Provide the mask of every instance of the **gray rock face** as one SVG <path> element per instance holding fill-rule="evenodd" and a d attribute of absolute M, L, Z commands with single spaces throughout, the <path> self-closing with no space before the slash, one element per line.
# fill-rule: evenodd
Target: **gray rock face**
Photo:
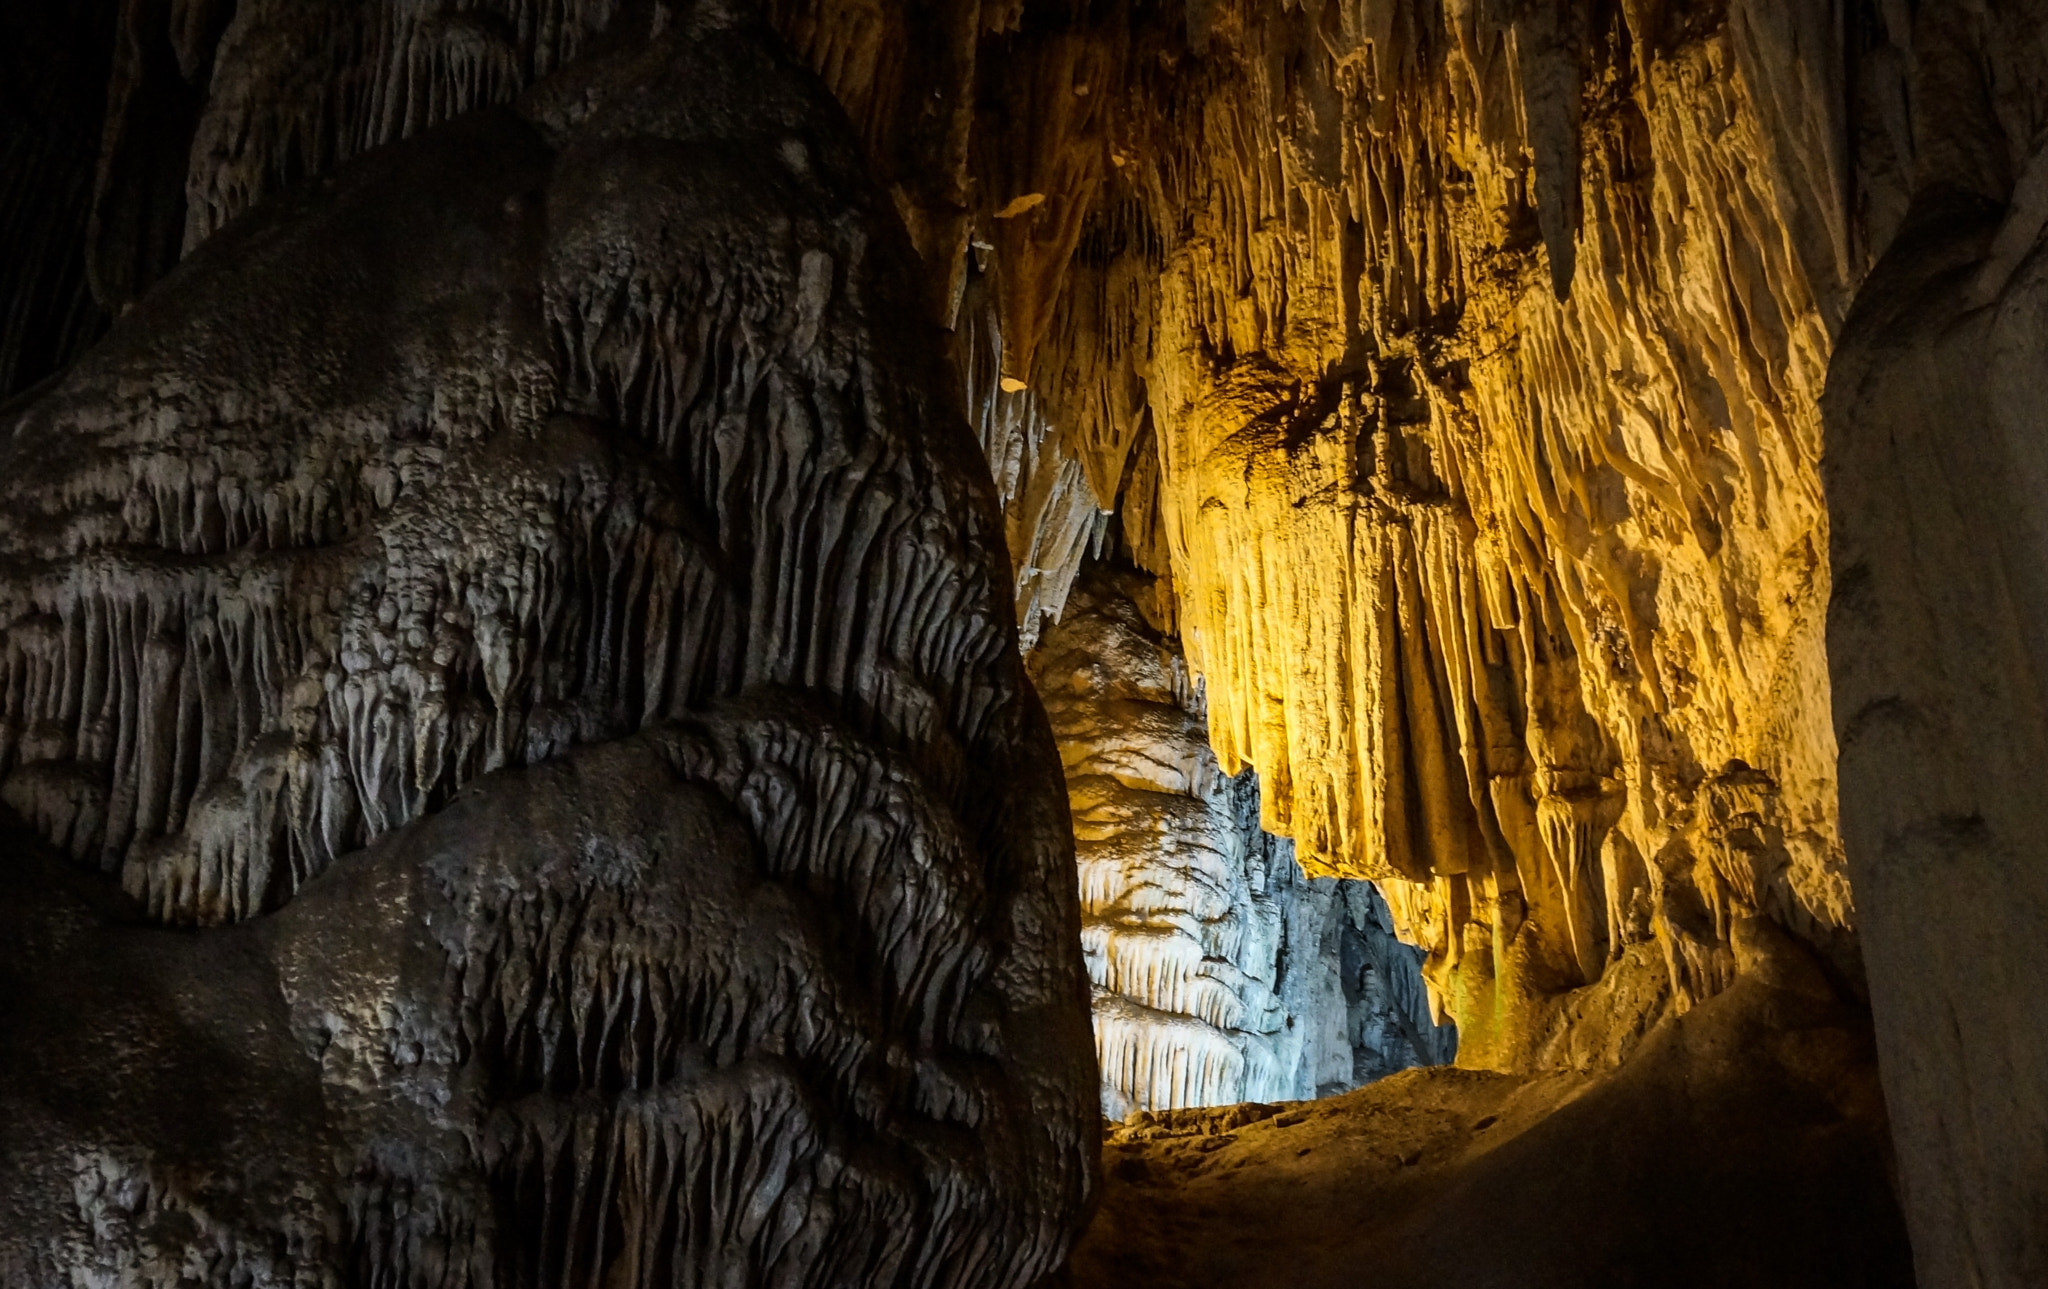
<path fill-rule="evenodd" d="M 1098 565 L 1075 590 L 1063 619 L 1046 633 L 1031 662 L 1061 747 L 1075 822 L 1082 908 L 1082 940 L 1094 989 L 1094 1019 L 1104 1115 L 1120 1121 L 1137 1112 L 1323 1096 L 1414 1065 L 1446 1063 L 1455 1055 L 1455 1030 L 1435 1025 L 1420 970 L 1421 953 L 1395 938 L 1390 911 L 1369 882 L 1305 878 L 1290 843 L 1260 830 L 1257 775 L 1223 776 L 1206 739 L 1200 700 L 1173 638 L 1144 612 L 1162 593 L 1151 577 Z"/>
<path fill-rule="evenodd" d="M 710 21 L 594 54 L 519 100 L 377 150 L 212 235 L 95 350 L 4 425 L 0 795 L 14 812 L 0 925 L 7 1059 L 0 1067 L 0 1277 L 9 1283 L 1030 1285 L 1059 1264 L 1091 1187 L 1097 1128 L 1068 834 L 1051 740 L 1019 665 L 996 512 L 935 336 L 919 323 L 911 253 L 827 99 L 754 38 Z"/>
<path fill-rule="evenodd" d="M 1264 1040 L 1276 1053 L 1275 1078 L 1250 1099 L 1297 1100 L 1332 1096 L 1411 1067 L 1451 1064 L 1457 1053 L 1457 1026 L 1439 1014 L 1422 973 L 1423 951 L 1399 939 L 1390 909 L 1372 881 L 1307 877 L 1299 866 L 1292 841 L 1262 831 L 1257 773 L 1249 770 L 1228 780 L 1231 833 L 1248 859 L 1246 914 L 1263 932 L 1247 939 L 1258 959 L 1254 970 L 1269 981 L 1283 1019 Z"/>
<path fill-rule="evenodd" d="M 2048 992 L 2048 803 L 2039 781 L 2048 743 L 2039 679 L 2048 656 L 2048 520 L 2040 379 L 2048 354 L 2048 266 L 2037 253 L 1983 302 L 1970 289 L 1993 271 L 2001 222 L 1973 204 L 1924 212 L 1865 287 L 1832 366 L 1827 406 L 1837 582 L 1828 626 L 1846 834 L 1860 908 L 1884 1077 L 1922 1284 L 2022 1286 L 2048 1279 L 2048 1032 L 2040 999 Z"/>

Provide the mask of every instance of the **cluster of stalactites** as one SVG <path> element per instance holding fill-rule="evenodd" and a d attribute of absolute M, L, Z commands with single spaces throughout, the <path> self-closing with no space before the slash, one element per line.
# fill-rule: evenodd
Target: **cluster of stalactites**
<path fill-rule="evenodd" d="M 1004 273 L 1062 283 L 1006 297 L 1005 334 L 1043 334 L 1031 360 L 1031 389 L 1127 532 L 1174 580 L 1189 664 L 1207 685 L 1211 738 L 1223 769 L 1258 768 L 1269 829 L 1294 838 L 1309 871 L 1382 879 L 1405 931 L 1431 947 L 1435 1000 L 1452 1014 L 1529 1016 L 1522 1000 L 1594 982 L 1635 943 L 1660 944 L 1680 1003 L 1716 992 L 1732 971 L 1725 925 L 1746 910 L 1765 912 L 1827 950 L 1839 949 L 1852 918 L 1836 823 L 1820 611 L 1828 588 L 1816 403 L 1852 254 L 1826 75 L 1805 83 L 1788 51 L 1829 47 L 1807 19 L 1762 7 L 1455 6 L 1422 1 L 1275 8 L 1223 3 L 1138 21 L 1101 46 L 1125 61 L 1089 81 L 1109 105 L 1010 141 L 987 225 Z M 1472 1060 L 1522 1060 L 1527 1035 L 1468 1033 Z M 1527 929 L 1536 947 L 1520 974 L 1498 953 Z M 1032 152 L 1098 149 L 1106 164 L 1078 168 Z M 1077 183 L 1032 197 L 1040 177 L 1072 171 Z"/>
<path fill-rule="evenodd" d="M 965 388 L 970 417 L 998 490 L 1013 567 L 1021 649 L 1030 651 L 1046 621 L 1059 619 L 1086 555 L 1102 546 L 1109 512 L 1090 485 L 1083 460 L 1073 453 L 1034 392 L 1002 377 L 1000 316 L 986 273 L 971 277 L 960 306 L 954 346 Z"/>

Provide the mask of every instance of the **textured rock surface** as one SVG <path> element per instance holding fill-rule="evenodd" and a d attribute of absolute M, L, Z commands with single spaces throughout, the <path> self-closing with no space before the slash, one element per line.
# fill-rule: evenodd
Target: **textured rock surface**
<path fill-rule="evenodd" d="M 2031 269 L 2044 226 L 2045 15 L 2039 4 L 1518 3 L 1370 0 L 1279 6 L 1225 1 L 1054 17 L 1026 5 L 983 48 L 1069 74 L 1005 72 L 1016 109 L 980 134 L 977 231 L 1021 289 L 1005 296 L 1005 369 L 1029 387 L 1152 572 L 1172 575 L 1190 667 L 1207 682 L 1212 742 L 1223 768 L 1260 770 L 1268 828 L 1292 836 L 1311 870 L 1379 877 L 1461 1034 L 1461 1060 L 1506 1069 L 1619 1058 L 1663 1010 L 1692 1007 L 1736 978 L 1732 926 L 1758 912 L 1815 946 L 1851 993 L 1867 967 L 1923 1282 L 2022 1286 L 2041 1280 L 2048 1065 L 2038 1013 L 2043 964 L 2032 622 L 2041 598 L 2030 488 L 2038 425 Z M 1836 597 L 1829 543 L 1854 577 Z"/>
<path fill-rule="evenodd" d="M 2040 687 L 2048 640 L 2048 521 L 2042 373 L 2048 370 L 2048 264 L 2032 257 L 1987 307 L 1970 299 L 2005 228 L 1995 210 L 1973 202 L 1936 213 L 1896 246 L 1864 292 L 1836 359 L 1828 395 L 1830 491 L 1843 503 L 1834 546 L 1840 576 L 1829 623 L 1846 824 L 1874 990 L 1906 1191 L 1915 1207 L 1914 1241 L 1930 1284 L 1972 1284 L 1949 1269 L 1972 1268 L 1982 1284 L 2020 1285 L 2048 1278 L 2048 1030 L 2040 1000 L 2048 994 L 2048 801 L 2039 776 L 2048 759 L 2048 717 Z"/>
<path fill-rule="evenodd" d="M 1902 1222 L 1883 1175 L 1884 1125 L 1866 1018 L 1826 997 L 1810 964 L 1774 984 L 1748 978 L 1674 1022 L 1618 1072 L 1516 1076 L 1452 1069 L 1412 1070 L 1328 1101 L 1150 1115 L 1112 1131 L 1106 1144 L 1104 1205 L 1074 1260 L 1075 1289 L 1158 1283 L 1194 1289 L 1333 1289 L 1365 1283 L 1399 1289 L 1580 1289 L 1589 1285 L 1905 1287 L 1914 1283 Z"/>
<path fill-rule="evenodd" d="M 1090 236 L 1095 259 L 1149 266 L 1149 289 L 1108 291 L 1109 271 L 1079 271 L 1066 309 L 1111 314 L 1098 328 L 1051 325 L 1032 377 L 1098 479 L 1128 480 L 1126 522 L 1156 536 L 1148 561 L 1174 577 L 1190 665 L 1207 683 L 1211 739 L 1223 768 L 1260 770 L 1267 828 L 1292 838 L 1310 872 L 1381 879 L 1403 930 L 1431 950 L 1430 981 L 1460 1024 L 1466 1060 L 1511 1067 L 1537 1060 L 1562 993 L 1595 982 L 1636 943 L 1660 945 L 1680 1005 L 1711 995 L 1731 978 L 1729 919 L 1761 909 L 1853 965 L 1821 646 L 1827 580 L 1817 407 L 1830 325 L 1804 244 L 1768 231 L 1795 225 L 1796 198 L 1768 161 L 1771 126 L 1742 72 L 1747 28 L 1678 9 L 1327 4 L 1315 9 L 1206 5 L 1201 28 L 1134 24 Z M 1130 465 L 1143 433 L 1082 395 L 1136 366 L 1144 380 L 1157 466 Z M 1066 366 L 1100 367 L 1094 332 L 1147 337 L 1127 365 L 1075 386 Z"/>
<path fill-rule="evenodd" d="M 1380 880 L 1471 1065 L 1508 1069 L 1606 1066 L 1738 978 L 1737 926 L 1759 914 L 1808 943 L 1850 996 L 1867 978 L 1924 1283 L 2038 1285 L 2048 1132 L 2036 692 L 2036 247 L 2047 219 L 2048 22 L 2038 1 L 1255 0 L 772 0 L 761 12 L 836 99 L 924 267 L 886 312 L 949 322 L 1000 497 L 1012 557 L 961 621 L 1013 600 L 1034 636 L 1113 525 L 1173 593 L 1158 606 L 1203 682 L 1219 769 L 1259 771 L 1264 819 L 1314 872 Z M 398 168 L 388 146 L 479 106 L 504 105 L 594 41 L 729 7 L 636 0 L 112 1 L 11 23 L 0 188 L 0 376 L 15 384 L 63 364 L 109 315 L 142 298 L 108 353 L 177 337 L 191 399 L 252 386 L 290 397 L 209 414 L 219 461 L 178 465 L 187 384 L 147 392 L 164 419 L 73 426 L 102 458 L 29 457 L 9 500 L 7 797 L 64 850 L 196 922 L 272 905 L 343 851 L 432 811 L 479 774 L 622 736 L 666 714 L 639 670 L 604 651 L 644 626 L 611 541 L 669 503 L 632 458 L 573 470 L 458 451 L 448 407 L 531 415 L 529 369 L 615 389 L 637 424 L 672 415 L 632 336 L 532 309 L 563 345 L 489 337 L 489 263 L 530 253 L 499 191 L 442 220 L 424 204 L 343 229 L 349 157 Z M 281 201 L 308 204 L 376 256 L 439 255 L 445 281 L 345 338 L 378 286 L 333 273 L 292 284 L 358 302 L 329 314 L 273 289 L 245 309 L 401 373 L 436 366 L 455 335 L 490 379 L 392 378 L 345 416 L 319 388 L 358 386 L 354 366 L 240 378 L 252 341 L 176 324 L 148 284 Z M 402 530 L 377 518 L 444 473 L 517 498 L 534 517 L 425 575 L 483 606 L 430 622 L 364 570 L 412 568 L 467 516 L 422 507 Z M 865 738 L 888 711 L 960 712 L 980 692 L 884 672 L 825 704 Z M 815 691 L 837 635 L 789 643 L 751 633 L 704 699 L 781 665 Z M 814 593 L 857 585 L 803 544 L 750 548 L 747 579 L 819 576 Z M 746 504 L 700 487 L 667 525 L 687 547 Z M 536 439 L 580 460 L 609 412 L 584 401 Z M 762 345 L 814 334 L 796 306 L 732 322 Z M 915 759 L 958 735 L 938 716 L 882 743 Z M 187 712 L 188 677 L 236 676 L 233 705 Z M 266 558 L 225 575 L 223 548 L 261 529 Z M 463 165 L 442 160 L 419 183 L 459 204 Z M 63 389 L 5 415 L 55 430 Z M 495 554 L 533 535 L 532 589 Z M 530 145 L 461 124 L 516 170 Z M 101 568 L 149 592 L 120 603 L 92 589 Z M 793 300 L 813 299 L 800 252 L 783 267 Z M 301 472 L 277 443 L 305 439 L 318 463 Z M 319 611 L 273 628 L 277 603 Z"/>
<path fill-rule="evenodd" d="M 1337 1092 L 1410 1065 L 1448 1063 L 1455 1051 L 1455 1032 L 1433 1022 L 1419 971 L 1419 953 L 1395 939 L 1386 907 L 1369 883 L 1304 878 L 1289 843 L 1259 830 L 1256 778 L 1222 776 L 1203 734 L 1200 697 L 1157 613 L 1162 588 L 1148 575 L 1099 563 L 1067 602 L 1065 615 L 1031 656 L 1032 669 L 1062 751 L 1075 827 L 1082 910 L 1082 941 L 1094 987 L 1094 1019 L 1104 1115 L 1119 1121 L 1138 1111 L 1310 1097 Z"/>
<path fill-rule="evenodd" d="M 2 797 L 24 824 L 8 845 L 1 1267 L 10 1283 L 551 1284 L 1029 1285 L 1058 1265 L 1089 1193 L 1097 1121 L 1067 830 L 1052 744 L 1019 661 L 995 511 L 902 236 L 829 101 L 750 33 L 680 22 L 567 68 L 518 101 L 380 148 L 211 235 L 88 356 L 6 425 Z M 297 29 L 245 6 L 225 50 Z M 278 71 L 260 58 L 215 80 Z"/>
<path fill-rule="evenodd" d="M 1027 389 L 1004 388 L 1000 314 L 992 283 L 987 275 L 975 274 L 964 291 L 954 343 L 976 429 L 1004 511 L 1005 534 L 1012 557 L 1019 628 L 1025 650 L 1033 648 L 1048 622 L 1060 619 L 1087 554 L 1103 545 L 1111 512 L 1101 509 L 1081 462 L 1046 416 L 1039 399 Z"/>

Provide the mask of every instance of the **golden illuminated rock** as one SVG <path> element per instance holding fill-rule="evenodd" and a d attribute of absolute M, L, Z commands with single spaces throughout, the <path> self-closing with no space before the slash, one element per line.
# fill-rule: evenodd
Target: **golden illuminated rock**
<path fill-rule="evenodd" d="M 1097 685 L 1039 673 L 1063 733 L 1084 853 L 1115 833 L 1139 870 L 1219 828 L 1213 785 L 1256 771 L 1265 827 L 1291 840 L 1304 882 L 1369 878 L 1425 961 L 1433 1009 L 1460 1026 L 1462 1064 L 1515 1074 L 1665 1062 L 1665 1090 L 1721 1085 L 1702 1016 L 1771 973 L 1755 929 L 1782 929 L 1848 1009 L 1870 1008 L 1922 1284 L 2029 1289 L 2048 1281 L 2048 848 L 2047 549 L 2039 373 L 2048 367 L 2041 243 L 2048 221 L 2048 4 L 2040 0 L 1187 0 L 104 0 L 0 13 L 0 381 L 15 434 L 0 576 L 16 606 L 0 745 L 7 800 L 48 843 L 126 875 L 159 915 L 259 929 L 374 840 L 433 824 L 458 787 L 522 765 L 540 781 L 741 674 L 827 690 L 856 725 L 896 713 L 884 749 L 959 765 L 933 791 L 1001 832 L 1004 793 L 1059 804 L 953 733 L 1005 712 L 1050 765 L 1014 649 L 1088 634 L 1084 565 L 1108 556 L 1151 575 L 1147 624 L 1183 651 L 1188 694 L 1137 701 L 1100 637 Z M 556 183 L 579 165 L 591 65 L 738 26 L 824 105 L 780 137 L 626 166 L 615 188 Z M 498 335 L 474 309 L 444 322 L 424 305 L 519 281 L 506 317 L 538 310 L 540 246 L 650 200 L 757 191 L 769 213 L 810 184 L 831 133 L 874 202 L 811 229 L 719 209 L 707 283 L 779 246 L 788 306 L 741 311 L 723 287 L 674 312 L 618 270 L 675 251 L 668 225 L 578 243 L 571 280 L 622 284 L 583 311 Z M 672 522 L 685 548 L 735 525 L 764 534 L 744 564 L 715 542 L 701 562 L 712 600 L 568 558 L 602 548 L 612 569 L 682 567 L 646 549 L 667 494 L 592 445 L 599 402 L 549 403 L 549 382 L 603 373 L 653 443 L 692 414 L 721 452 L 782 436 L 757 505 L 707 493 Z M 1212 960 L 1257 977 L 1206 918 L 1156 936 L 1103 888 L 1091 894 L 1089 965 L 1103 994 L 1225 1035 L 1201 1094 L 1249 1093 L 1251 989 L 1200 984 Z M 961 1284 L 1049 1268 L 1085 1189 L 1086 1052 L 1048 1047 L 1014 1062 L 1022 1086 L 1062 1088 L 1057 1166 L 1015 1178 L 1060 1201 L 959 1229 Z M 239 326 L 180 328 L 161 315 L 261 229 L 298 228 L 371 172 L 375 215 L 233 297 Z M 831 551 L 886 531 L 921 552 L 973 532 L 973 594 L 870 595 Z M 545 596 L 434 617 L 425 590 L 346 591 L 395 568 L 434 587 L 534 580 L 593 624 L 588 666 L 559 665 Z M 1034 943 L 1058 969 L 998 982 L 1059 1007 L 1081 1043 L 1080 952 L 1059 917 L 986 917 L 959 944 Z M 390 535 L 390 550 L 306 559 L 292 588 L 207 582 L 201 567 L 224 542 L 327 543 L 335 527 Z M 850 358 L 756 398 L 712 402 L 834 337 L 829 304 L 917 363 Z M 545 462 L 412 442 L 455 409 L 542 428 Z M 632 642 L 773 621 L 684 686 Z M 1056 821 L 1034 815 L 1032 879 L 1001 896 L 1072 911 Z M 778 493 L 784 482 L 900 451 L 913 468 L 861 493 Z M 546 149 L 491 153 L 488 123 L 545 98 Z M 376 300 L 324 254 L 346 242 L 420 291 Z M 698 119 L 709 138 L 755 139 L 766 80 Z M 490 529 L 419 486 L 456 477 L 525 518 Z M 74 1182 L 110 1232 L 122 1180 L 89 1160 Z M 377 370 L 370 400 L 259 397 Z M 403 199 L 474 168 L 487 203 Z M 901 289 L 871 300 L 851 266 L 895 255 Z M 378 168 L 468 138 L 416 185 Z M 238 613 L 291 603 L 294 628 L 244 632 Z M 125 344 L 171 385 L 111 380 Z M 635 71 L 624 93 L 649 111 L 684 111 Z M 912 554 L 882 582 L 955 585 Z M 925 431 L 964 410 L 982 450 Z M 116 568 L 95 554 L 115 538 L 159 552 Z M 298 355 L 279 380 L 247 359 L 265 344 Z M 255 1043 L 247 1105 L 276 1089 Z M 121 409 L 128 420 L 54 417 L 58 404 Z M 920 1073 L 935 1114 L 968 1104 Z M 196 675 L 237 703 L 186 704 Z M 825 407 L 854 432 L 806 440 Z M 1757 1047 L 1795 1033 L 1765 1007 Z M 218 420 L 260 445 L 187 435 Z M 1118 761 L 1140 787 L 1073 770 Z M 596 478 L 621 500 L 599 524 Z"/>
<path fill-rule="evenodd" d="M 1030 374 L 1045 413 L 1149 568 L 1173 579 L 1188 662 L 1207 687 L 1211 741 L 1224 770 L 1259 770 L 1270 829 L 1294 837 L 1305 868 L 1377 878 L 1461 1033 L 1461 1062 L 1505 1068 L 1618 1056 L 1665 1005 L 1638 967 L 1653 953 L 1678 1010 L 1724 990 L 1740 971 L 1730 928 L 1759 913 L 1806 941 L 1854 989 L 1867 962 L 1924 1280 L 2029 1285 L 2047 1268 L 2039 1216 L 2048 1137 L 2044 818 L 2034 765 L 2039 530 L 2031 516 L 2038 396 L 2019 376 L 2048 359 L 2029 305 L 2048 186 L 2037 126 L 2048 103 L 2048 17 L 2038 6 L 1340 1 L 1287 7 L 1223 1 L 1134 18 L 1116 36 L 1122 103 L 1106 130 L 1107 165 Z M 1847 521 L 1856 577 L 1836 589 L 1829 531 Z M 1062 248 L 1012 247 L 1039 274 Z M 1136 383 L 1144 415 L 1108 414 Z"/>
<path fill-rule="evenodd" d="M 1803 170 L 1758 163 L 1778 149 L 1733 23 L 1672 39 L 1639 14 L 1598 33 L 1413 6 L 1327 6 L 1313 38 L 1300 15 L 1215 5 L 1196 52 L 1143 30 L 1130 35 L 1130 75 L 1111 170 L 1050 343 L 1082 373 L 1065 381 L 1051 350 L 1035 359 L 1046 415 L 1176 589 L 1189 663 L 1208 688 L 1210 737 L 1224 770 L 1259 769 L 1267 828 L 1293 838 L 1308 871 L 1380 879 L 1404 931 L 1429 948 L 1433 989 L 1463 1029 L 1463 1061 L 1513 1066 L 1533 1059 L 1557 993 L 1594 982 L 1632 943 L 1658 942 L 1681 1007 L 1726 986 L 1729 917 L 1758 909 L 1842 956 L 1853 917 L 1838 831 L 1822 631 L 1828 584 L 1817 406 L 1841 264 L 1794 236 Z M 1104 411 L 1124 383 L 1142 378 L 1149 429 Z M 1143 288 L 1104 288 L 1137 271 Z"/>

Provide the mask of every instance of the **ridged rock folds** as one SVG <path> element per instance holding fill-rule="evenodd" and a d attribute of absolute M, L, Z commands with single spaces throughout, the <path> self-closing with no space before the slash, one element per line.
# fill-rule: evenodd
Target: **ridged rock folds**
<path fill-rule="evenodd" d="M 221 1280 L 417 1284 L 691 1283 L 1029 1285 L 1059 1264 L 1091 1182 L 1096 1123 L 1071 858 L 1056 757 L 1018 657 L 993 503 L 934 332 L 921 327 L 913 255 L 822 95 L 759 39 L 716 22 L 677 25 L 573 65 L 519 99 L 370 153 L 220 229 L 63 379 L 12 413 L 7 434 L 3 794 L 52 852 L 124 886 L 149 921 L 203 926 L 195 936 L 94 923 L 96 895 L 17 846 L 6 966 L 31 1015 L 66 1012 L 78 953 L 108 996 L 165 991 L 178 1007 L 86 1007 L 129 1056 L 110 1070 L 53 1034 L 41 1066 L 4 1075 L 12 1221 L 0 1266 L 33 1280 L 66 1266 L 140 1284 L 193 1257 Z M 242 1042 L 271 1079 L 227 1080 L 194 1143 L 154 1119 L 199 1051 Z M 80 1119 L 48 1115 L 34 1099 L 52 1078 L 93 1108 Z"/>
<path fill-rule="evenodd" d="M 1084 951 L 1094 992 L 1095 1035 L 1105 1117 L 1124 1121 L 1134 1112 L 1324 1096 L 1411 1065 L 1445 1063 L 1455 1051 L 1455 1032 L 1433 1025 L 1416 951 L 1394 939 L 1387 909 L 1368 883 L 1305 879 L 1290 844 L 1261 831 L 1255 775 L 1223 776 L 1203 734 L 1200 696 L 1161 617 L 1170 590 L 1144 574 L 1102 560 L 1085 577 L 1029 659 L 1061 749 L 1076 832 Z"/>
<path fill-rule="evenodd" d="M 1852 912 L 1836 814 L 1822 618 L 1829 588 L 1817 405 L 1841 285 L 1835 250 L 1804 204 L 1825 157 L 1798 150 L 1754 68 L 1752 31 L 1662 10 L 1333 3 L 1293 10 L 1214 4 L 1180 31 L 1135 24 L 1124 36 L 1123 99 L 1100 132 L 1112 162 L 1086 199 L 1096 210 L 1069 247 L 1072 278 L 1034 365 L 1033 394 L 1116 506 L 1147 567 L 1173 578 L 1189 665 L 1206 686 L 1210 737 L 1223 770 L 1258 769 L 1267 829 L 1292 838 L 1307 871 L 1380 880 L 1404 933 L 1429 949 L 1432 991 L 1461 1027 L 1461 1061 L 1526 1066 L 1554 1039 L 1555 998 L 1593 983 L 1640 944 L 1661 957 L 1679 1007 L 1726 987 L 1732 919 L 1762 910 L 1853 973 Z M 1141 381 L 1143 416 L 1106 414 Z"/>

